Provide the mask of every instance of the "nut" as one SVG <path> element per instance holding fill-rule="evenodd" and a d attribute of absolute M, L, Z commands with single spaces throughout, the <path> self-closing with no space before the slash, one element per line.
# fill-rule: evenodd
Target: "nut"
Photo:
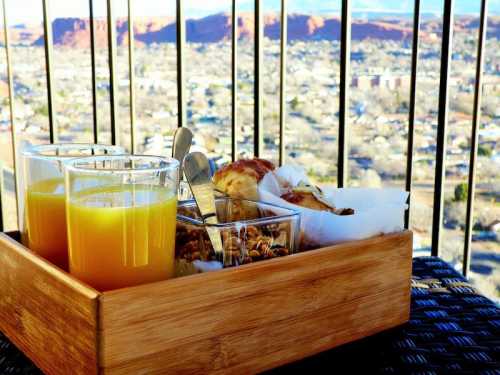
<path fill-rule="evenodd" d="M 223 242 L 224 250 L 227 254 L 232 266 L 235 266 L 265 259 L 288 255 L 290 251 L 286 246 L 288 239 L 288 235 L 291 229 L 289 224 L 280 223 L 263 226 L 257 226 L 251 225 L 243 227 L 238 231 L 233 229 L 220 231 Z M 182 259 L 189 261 L 198 260 L 213 260 L 217 259 L 206 230 L 204 228 L 182 223 L 178 223 L 177 227 L 176 242 L 176 257 Z"/>
<path fill-rule="evenodd" d="M 255 258 L 260 257 L 261 255 L 259 251 L 255 250 L 250 250 L 248 254 L 252 259 Z"/>
<path fill-rule="evenodd" d="M 284 256 L 289 255 L 289 250 L 287 248 L 283 247 L 279 247 L 274 249 L 275 253 L 276 253 L 280 256 Z"/>
<path fill-rule="evenodd" d="M 265 259 L 270 258 L 274 258 L 276 256 L 272 249 L 268 248 L 267 248 L 262 251 L 262 254 Z"/>

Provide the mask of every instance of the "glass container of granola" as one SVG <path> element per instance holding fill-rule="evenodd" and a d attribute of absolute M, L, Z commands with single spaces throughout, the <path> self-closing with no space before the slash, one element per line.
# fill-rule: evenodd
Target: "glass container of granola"
<path fill-rule="evenodd" d="M 200 216 L 195 201 L 180 202 L 178 209 L 176 240 L 176 275 L 180 276 L 227 267 L 231 267 L 263 260 L 289 255 L 297 251 L 300 229 L 300 215 L 298 211 L 266 203 L 226 197 L 220 197 L 215 199 L 219 224 L 205 224 Z M 206 230 L 205 225 L 215 226 L 219 231 L 222 238 L 225 255 L 223 264 L 217 260 Z"/>

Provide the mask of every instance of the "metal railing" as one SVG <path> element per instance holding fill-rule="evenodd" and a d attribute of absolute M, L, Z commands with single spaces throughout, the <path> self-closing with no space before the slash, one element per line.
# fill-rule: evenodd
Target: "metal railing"
<path fill-rule="evenodd" d="M 116 63 L 116 28 L 113 7 L 113 0 L 107 0 L 107 24 L 108 46 L 109 83 L 110 103 L 110 114 L 111 136 L 111 144 L 114 145 L 118 144 L 118 138 L 120 134 L 120 130 L 117 123 L 118 116 L 117 99 L 116 74 L 115 75 Z M 93 78 L 95 81 L 95 76 Z"/>
<path fill-rule="evenodd" d="M 472 129 L 469 168 L 468 177 L 468 192 L 466 210 L 466 216 L 465 237 L 463 257 L 463 274 L 467 276 L 470 266 L 470 252 L 472 234 L 473 220 L 473 210 L 475 187 L 476 162 L 478 150 L 478 130 L 481 112 L 482 78 L 484 59 L 484 52 L 483 48 L 485 43 L 486 34 L 487 18 L 488 0 L 482 0 L 481 5 L 478 44 L 476 62 L 476 70 L 474 96 Z"/>
<path fill-rule="evenodd" d="M 54 116 L 54 98 L 53 91 L 54 87 L 53 80 L 53 63 L 52 65 L 53 57 L 53 41 L 52 24 L 49 9 L 49 0 L 42 0 L 43 10 L 44 43 L 45 53 L 46 76 L 47 92 L 47 99 L 49 122 L 49 138 L 51 143 L 57 142 L 58 138 L 58 134 Z"/>
<path fill-rule="evenodd" d="M 96 70 L 96 61 L 95 34 L 94 7 L 93 0 L 89 0 L 89 12 L 90 34 L 91 76 L 92 74 L 92 107 L 93 129 L 93 140 L 95 144 L 99 142 L 98 130 L 97 109 L 97 93 Z"/>
<path fill-rule="evenodd" d="M 451 60 L 454 0 L 444 0 L 440 73 L 438 120 L 432 235 L 432 255 L 438 256 L 440 252 L 443 214 L 446 144 L 448 118 L 449 76 Z M 338 171 L 337 182 L 339 187 L 348 186 L 349 94 L 350 78 L 351 12 L 352 0 L 341 0 L 340 69 L 338 144 Z M 478 126 L 480 121 L 481 91 L 488 0 L 481 0 L 481 6 L 474 92 L 473 120 L 468 181 L 469 186 L 467 199 L 464 249 L 463 254 L 463 272 L 466 276 L 469 269 L 476 166 L 478 143 Z M 262 78 L 263 56 L 263 0 L 254 0 L 255 31 L 254 46 L 254 156 L 262 156 L 263 140 L 263 85 Z M 420 0 L 414 0 L 414 9 L 409 108 L 405 187 L 408 191 L 412 191 L 417 73 L 419 52 Z M 117 120 L 116 53 L 116 30 L 113 0 L 107 0 L 108 50 L 111 141 L 112 145 L 119 143 L 120 131 Z M 182 0 L 176 0 L 177 64 L 177 94 L 178 126 L 186 126 L 186 106 L 184 53 L 186 40 L 185 20 Z M 281 17 L 279 109 L 279 164 L 285 163 L 286 74 L 287 26 L 287 0 L 281 0 Z M 42 0 L 43 10 L 44 43 L 50 142 L 58 141 L 54 109 L 52 51 L 53 47 L 49 0 Z M 238 25 L 237 0 L 232 0 L 231 75 L 232 79 L 231 96 L 232 107 L 231 112 L 231 153 L 233 161 L 237 158 L 238 134 L 237 119 Z M 135 152 L 135 93 L 133 8 L 134 0 L 128 0 L 128 35 L 131 142 L 131 149 Z M 94 0 L 89 0 L 90 40 L 92 85 L 93 137 L 94 142 L 99 142 L 97 111 L 97 102 L 95 28 Z M 2 0 L 4 28 L 4 35 L 12 142 L 15 164 L 16 126 L 13 114 L 13 83 L 11 66 L 9 33 L 6 0 Z M 405 226 L 409 227 L 411 209 L 405 215 Z M 0 217 L 0 229 L 3 229 L 3 221 Z"/>
<path fill-rule="evenodd" d="M 340 81 L 339 104 L 339 125 L 338 148 L 338 176 L 337 181 L 340 188 L 347 186 L 347 181 L 348 175 L 347 171 L 348 163 L 348 140 L 349 92 L 349 80 L 351 32 L 351 0 L 342 0 L 341 17 L 341 34 L 340 41 L 341 45 L 340 54 Z"/>
<path fill-rule="evenodd" d="M 185 23 L 182 0 L 177 0 L 176 5 L 176 16 L 177 48 L 177 83 L 178 121 L 178 126 L 181 127 L 186 125 L 186 112 L 185 89 L 184 59 L 185 39 L 186 38 L 185 31 Z"/>

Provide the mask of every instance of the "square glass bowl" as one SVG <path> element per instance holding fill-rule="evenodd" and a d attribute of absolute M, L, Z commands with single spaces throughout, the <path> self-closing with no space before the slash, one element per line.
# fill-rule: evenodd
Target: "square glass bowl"
<path fill-rule="evenodd" d="M 219 224 L 204 224 L 194 201 L 179 202 L 177 218 L 176 247 L 176 254 L 177 276 L 182 276 L 206 270 L 235 266 L 292 254 L 296 252 L 299 241 L 300 225 L 300 215 L 298 211 L 266 203 L 226 197 L 220 197 L 215 199 Z M 205 226 L 217 228 L 221 235 L 224 251 L 224 264 L 217 262 L 215 254 L 207 233 Z"/>

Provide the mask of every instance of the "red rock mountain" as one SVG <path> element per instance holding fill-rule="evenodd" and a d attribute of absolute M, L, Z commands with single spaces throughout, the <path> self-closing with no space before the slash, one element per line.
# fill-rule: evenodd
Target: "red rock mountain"
<path fill-rule="evenodd" d="M 338 40 L 340 36 L 340 18 L 333 16 L 318 16 L 299 14 L 289 14 L 288 19 L 288 40 Z M 186 37 L 189 42 L 210 43 L 231 39 L 231 14 L 220 13 L 197 19 L 187 19 L 186 24 Z M 411 38 L 412 30 L 409 22 L 396 20 L 374 21 L 353 20 L 351 33 L 353 40 L 373 39 L 392 40 L 407 40 Z M 139 18 L 134 20 L 134 31 L 137 46 L 155 43 L 176 42 L 175 17 L 151 17 L 146 19 Z M 58 18 L 53 21 L 53 40 L 55 45 L 66 46 L 74 48 L 88 48 L 90 44 L 90 25 L 88 19 L 74 18 Z M 11 39 L 13 43 L 29 45 L 43 45 L 43 30 L 41 26 L 29 27 L 20 25 L 11 30 Z M 238 34 L 240 39 L 251 39 L 254 35 L 254 19 L 252 13 L 241 13 L 238 19 Z M 271 39 L 280 39 L 280 18 L 274 14 L 265 14 L 264 19 L 264 35 Z M 107 47 L 107 26 L 105 20 L 95 20 L 96 31 L 95 38 L 97 47 Z M 116 24 L 117 43 L 125 46 L 128 42 L 128 27 L 126 19 L 117 19 Z M 428 32 L 440 33 L 439 23 L 435 19 L 422 23 L 421 37 L 426 38 Z M 477 18 L 465 18 L 456 23 L 456 28 L 465 29 L 477 27 Z M 498 19 L 491 17 L 489 24 L 489 34 L 498 37 L 500 29 Z M 492 31 L 491 24 L 496 27 Z"/>

